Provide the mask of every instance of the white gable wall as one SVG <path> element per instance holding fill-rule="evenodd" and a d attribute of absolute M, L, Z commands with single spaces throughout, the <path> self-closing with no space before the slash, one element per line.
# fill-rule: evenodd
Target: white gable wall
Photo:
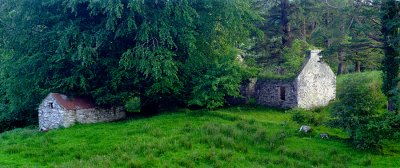
<path fill-rule="evenodd" d="M 310 58 L 304 66 L 303 69 L 295 80 L 295 84 L 297 85 L 297 91 L 298 107 L 308 109 L 316 107 L 324 106 L 328 105 L 331 100 L 335 99 L 336 91 L 336 77 L 334 73 L 327 64 L 321 61 L 319 56 L 320 50 L 312 50 L 310 54 Z"/>
<path fill-rule="evenodd" d="M 67 111 L 59 105 L 55 99 L 50 93 L 42 102 L 39 106 L 38 110 L 39 112 L 38 116 L 39 118 L 39 129 L 42 130 L 47 130 L 57 128 L 64 126 L 64 115 Z M 52 102 L 52 108 L 51 105 L 50 105 Z"/>

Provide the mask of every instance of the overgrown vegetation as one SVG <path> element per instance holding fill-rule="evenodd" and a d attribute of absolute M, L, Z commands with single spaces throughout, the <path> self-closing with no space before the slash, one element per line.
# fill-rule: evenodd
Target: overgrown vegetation
<path fill-rule="evenodd" d="M 267 79 L 290 80 L 296 77 L 300 72 L 303 64 L 306 59 L 305 58 L 309 55 L 308 51 L 317 48 L 313 46 L 304 41 L 295 39 L 290 47 L 284 47 L 282 53 L 282 63 L 265 67 L 264 66 L 258 76 L 258 78 Z"/>
<path fill-rule="evenodd" d="M 400 164 L 400 148 L 398 144 L 400 125 L 400 119 L 397 115 L 389 113 L 375 117 L 366 125 L 359 125 L 367 128 L 364 130 L 356 129 L 356 144 L 378 139 L 381 151 L 377 153 L 372 150 L 359 151 L 345 142 L 352 136 L 339 129 L 329 127 L 330 109 L 336 110 L 335 106 L 308 110 L 295 109 L 287 111 L 268 108 L 249 106 L 241 106 L 221 109 L 213 111 L 203 110 L 182 110 L 175 112 L 171 112 L 150 118 L 134 118 L 126 121 L 85 125 L 77 125 L 67 129 L 54 130 L 47 132 L 38 132 L 36 128 L 30 128 L 18 129 L 0 134 L 0 165 L 8 167 L 159 167 L 166 166 L 183 167 L 280 167 L 395 167 Z M 371 89 L 372 94 L 379 94 L 379 86 L 382 82 L 379 71 L 354 75 L 338 76 L 338 91 L 341 96 L 347 84 L 362 79 L 369 79 L 351 93 L 355 94 L 367 88 Z M 300 125 L 311 125 L 313 130 L 311 134 L 298 133 Z M 329 139 L 321 139 L 319 133 L 325 133 L 329 134 Z M 378 106 L 378 114 L 382 114 L 383 106 Z"/>
<path fill-rule="evenodd" d="M 377 145 L 378 136 L 378 132 L 368 129 L 369 125 L 378 117 L 382 115 L 386 110 L 386 98 L 381 90 L 382 83 L 379 77 L 379 72 L 375 75 L 367 74 L 358 74 L 348 75 L 342 82 L 346 83 L 346 85 L 342 85 L 337 94 L 337 99 L 338 99 L 333 108 L 334 125 L 344 128 L 349 133 L 351 141 L 359 148 L 365 148 Z"/>
<path fill-rule="evenodd" d="M 34 129 L 17 129 L 0 135 L 0 165 L 8 167 L 104 167 L 161 167 L 165 166 L 182 167 L 276 167 L 361 167 L 367 166 L 378 167 L 393 167 L 399 164 L 399 153 L 390 156 L 358 151 L 346 145 L 340 140 L 335 140 L 333 137 L 344 138 L 348 137 L 343 132 L 323 126 L 313 126 L 314 133 L 310 135 L 302 135 L 298 133 L 299 124 L 291 121 L 292 113 L 287 113 L 274 109 L 247 107 L 235 107 L 209 112 L 205 110 L 197 111 L 186 110 L 174 113 L 166 114 L 150 118 L 141 118 L 120 122 L 89 125 L 78 125 L 70 128 L 51 131 L 46 133 L 38 132 Z M 319 137 L 319 132 L 327 132 L 333 138 L 326 140 Z"/>
<path fill-rule="evenodd" d="M 327 116 L 327 111 L 322 111 L 319 109 L 312 110 L 298 109 L 292 109 L 294 110 L 289 110 L 288 112 L 293 114 L 292 116 L 292 120 L 301 125 L 308 125 L 317 126 L 325 124 L 325 125 L 328 123 L 325 123 L 329 120 L 329 116 Z"/>
<path fill-rule="evenodd" d="M 325 51 L 323 54 L 326 60 L 338 74 L 344 74 L 350 72 L 360 72 L 366 70 L 375 70 L 380 68 L 383 57 L 381 27 L 380 20 L 382 12 L 380 8 L 382 1 L 364 1 L 354 0 L 348 1 L 344 0 L 326 1 L 304 0 L 280 0 L 274 1 L 256 0 L 255 8 L 260 10 L 265 20 L 259 27 L 265 34 L 267 38 L 259 39 L 251 49 L 254 53 L 248 57 L 255 57 L 257 62 L 275 71 L 280 69 L 285 59 L 283 56 L 285 48 L 289 48 L 296 43 L 295 40 L 300 40 L 317 47 Z"/>
<path fill-rule="evenodd" d="M 249 38 L 258 36 L 260 32 L 255 26 L 261 19 L 255 10 L 251 10 L 250 0 L 176 0 L 172 1 L 160 0 L 130 1 L 54 0 L 2 0 L 0 4 L 0 82 L 0 124 L 0 131 L 36 123 L 36 108 L 42 99 L 50 92 L 58 92 L 73 96 L 91 96 L 100 106 L 121 106 L 135 97 L 140 97 L 140 110 L 145 113 L 156 114 L 163 105 L 172 106 L 186 106 L 195 105 L 208 108 L 223 106 L 225 96 L 237 96 L 242 79 L 255 75 L 251 68 L 238 64 L 236 58 L 240 45 L 246 45 Z"/>
<path fill-rule="evenodd" d="M 80 0 L 3 0 L 0 7 L 0 93 L 0 131 L 33 124 L 37 121 L 36 108 L 42 98 L 50 92 L 60 92 L 72 96 L 81 96 L 92 97 L 100 106 L 126 106 L 137 111 L 137 107 L 132 100 L 139 97 L 140 111 L 153 115 L 165 106 L 169 108 L 173 106 L 187 107 L 192 106 L 211 109 L 223 106 L 227 97 L 238 96 L 240 84 L 243 80 L 257 75 L 255 67 L 261 68 L 259 78 L 285 79 L 289 80 L 295 76 L 301 68 L 305 55 L 305 50 L 317 47 L 324 50 L 325 61 L 338 69 L 336 74 L 380 68 L 384 50 L 386 55 L 383 67 L 385 79 L 384 89 L 391 105 L 396 102 L 397 84 L 398 62 L 396 58 L 399 35 L 398 28 L 398 4 L 395 0 L 379 1 L 351 1 L 339 0 L 330 2 L 310 0 L 281 0 L 277 1 L 255 0 L 186 0 L 102 1 Z M 244 63 L 238 63 L 238 54 L 245 57 Z"/>
<path fill-rule="evenodd" d="M 260 78 L 291 80 L 300 71 L 305 55 L 305 50 L 317 47 L 325 50 L 326 61 L 337 68 L 337 74 L 383 68 L 383 85 L 378 72 L 341 76 L 338 80 L 338 100 L 330 107 L 311 110 L 296 109 L 285 112 L 274 109 L 241 107 L 212 111 L 204 110 L 179 112 L 115 123 L 76 126 L 72 128 L 42 133 L 33 128 L 17 129 L 0 135 L 0 165 L 16 167 L 154 167 L 169 166 L 194 167 L 341 167 L 364 166 L 392 167 L 400 165 L 399 160 L 400 117 L 398 113 L 399 97 L 399 48 L 400 41 L 399 2 L 395 0 L 371 1 L 346 1 L 284 0 L 276 1 L 254 0 L 173 0 L 111 1 L 73 0 L 1 0 L 0 8 L 0 132 L 37 123 L 36 108 L 44 96 L 50 92 L 61 92 L 73 96 L 90 96 L 101 106 L 125 106 L 129 112 L 143 112 L 150 115 L 158 113 L 161 107 L 197 107 L 207 109 L 215 109 L 224 105 L 226 97 L 238 96 L 241 82 L 256 75 L 257 69 L 261 67 Z M 348 139 L 353 146 L 364 149 L 378 149 L 379 154 L 392 154 L 384 157 L 367 151 L 355 151 L 342 141 Z M 313 126 L 312 134 L 297 133 L 298 127 L 304 124 Z M 328 133 L 332 139 L 320 139 L 318 133 Z M 387 113 L 385 94 L 388 98 L 388 108 L 395 113 Z M 245 57 L 244 63 L 240 63 L 239 54 Z M 345 132 L 327 126 L 341 127 Z M 383 65 L 379 64 L 384 53 Z"/>
<path fill-rule="evenodd" d="M 371 72 L 343 75 L 338 77 L 337 94 L 337 99 L 331 106 L 309 110 L 297 109 L 287 111 L 292 114 L 292 120 L 301 125 L 336 127 L 342 128 L 348 135 L 350 144 L 356 148 L 374 150 L 382 152 L 382 146 L 388 141 L 398 143 L 400 133 L 399 132 L 400 128 L 398 122 L 399 116 L 393 113 L 388 113 L 387 108 L 387 99 L 381 89 L 383 83 L 381 78 L 382 74 L 377 71 Z"/>

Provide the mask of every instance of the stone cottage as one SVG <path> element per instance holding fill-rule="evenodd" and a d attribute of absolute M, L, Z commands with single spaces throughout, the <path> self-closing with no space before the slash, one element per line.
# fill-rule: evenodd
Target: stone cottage
<path fill-rule="evenodd" d="M 308 109 L 328 105 L 330 101 L 335 99 L 336 91 L 336 76 L 329 66 L 321 60 L 320 50 L 311 50 L 303 65 L 301 70 L 295 78 L 291 80 L 258 79 L 255 85 L 254 92 L 254 97 L 257 104 L 261 105 L 284 108 L 303 108 Z"/>
<path fill-rule="evenodd" d="M 76 123 L 90 123 L 105 122 L 110 121 L 119 120 L 125 117 L 125 112 L 122 107 L 112 108 L 108 109 L 96 107 L 94 103 L 90 99 L 81 97 L 76 97 L 70 98 L 65 95 L 57 93 L 50 93 L 42 102 L 39 106 L 38 110 L 39 122 L 39 128 L 44 131 L 61 127 L 68 127 Z"/>

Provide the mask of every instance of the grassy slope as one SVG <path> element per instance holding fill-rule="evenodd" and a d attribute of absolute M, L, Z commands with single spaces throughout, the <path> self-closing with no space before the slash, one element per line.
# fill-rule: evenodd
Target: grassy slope
<path fill-rule="evenodd" d="M 302 135 L 297 132 L 298 125 L 290 119 L 292 114 L 283 111 L 258 107 L 232 107 L 211 112 L 195 111 L 183 111 L 161 115 L 150 118 L 135 119 L 128 121 L 87 125 L 79 125 L 66 129 L 61 129 L 44 133 L 38 132 L 34 129 L 17 129 L 0 135 L 0 167 L 155 167 L 235 167 L 356 167 L 398 167 L 400 160 L 399 143 L 391 143 L 391 155 L 383 155 L 354 150 L 341 140 L 323 140 L 318 137 L 318 132 L 326 132 L 339 137 L 345 137 L 344 133 L 338 130 L 321 126 L 315 127 L 315 133 L 310 135 Z M 378 72 L 372 75 L 379 76 Z M 337 81 L 340 85 L 340 77 Z"/>

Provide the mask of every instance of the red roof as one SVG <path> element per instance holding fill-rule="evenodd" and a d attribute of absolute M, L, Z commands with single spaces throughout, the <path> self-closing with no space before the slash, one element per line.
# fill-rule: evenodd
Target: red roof
<path fill-rule="evenodd" d="M 52 93 L 52 95 L 61 106 L 68 110 L 85 109 L 94 108 L 95 106 L 94 102 L 91 100 L 87 98 L 78 97 L 70 98 L 65 95 L 57 93 Z"/>

